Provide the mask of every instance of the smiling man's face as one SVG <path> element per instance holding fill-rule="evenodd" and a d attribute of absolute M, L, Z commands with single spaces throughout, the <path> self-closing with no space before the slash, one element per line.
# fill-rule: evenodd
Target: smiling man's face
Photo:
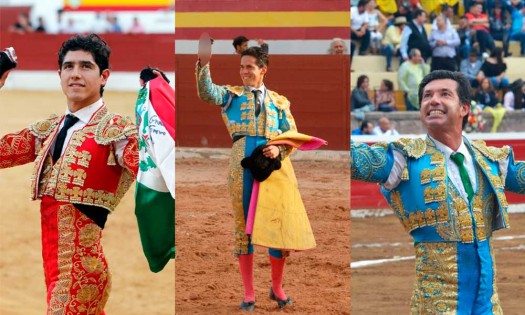
<path fill-rule="evenodd" d="M 451 79 L 437 79 L 428 83 L 425 87 L 422 94 L 420 116 L 421 121 L 428 130 L 430 135 L 436 139 L 436 136 L 445 131 L 454 130 L 459 131 L 460 136 L 463 117 L 469 113 L 469 104 L 460 104 L 459 97 L 457 91 L 457 82 Z"/>
<path fill-rule="evenodd" d="M 59 75 L 61 80 L 61 87 L 67 99 L 69 110 L 73 112 L 96 102 L 100 97 L 100 88 L 105 85 L 109 76 L 109 70 L 106 69 L 101 72 L 91 53 L 81 50 L 69 51 L 65 56 L 61 67 L 59 71 Z"/>
<path fill-rule="evenodd" d="M 241 57 L 240 71 L 240 75 L 244 85 L 253 87 L 257 88 L 261 86 L 263 82 L 264 76 L 267 71 L 267 66 L 263 66 L 262 68 L 257 65 L 257 60 L 254 56 L 246 55 Z"/>

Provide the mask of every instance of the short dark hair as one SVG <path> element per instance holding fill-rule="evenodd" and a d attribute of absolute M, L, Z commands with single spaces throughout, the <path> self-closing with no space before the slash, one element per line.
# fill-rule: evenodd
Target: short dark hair
<path fill-rule="evenodd" d="M 368 79 L 368 76 L 366 75 L 360 75 L 357 80 L 357 88 L 360 88 L 362 84 L 365 80 L 366 79 Z"/>
<path fill-rule="evenodd" d="M 269 65 L 269 59 L 268 54 L 264 52 L 264 50 L 260 47 L 253 46 L 248 48 L 241 53 L 241 58 L 244 56 L 251 56 L 255 58 L 256 58 L 256 62 L 258 67 L 261 68 Z"/>
<path fill-rule="evenodd" d="M 369 3 L 370 0 L 359 0 L 357 7 L 358 5 L 358 7 L 365 6 Z"/>
<path fill-rule="evenodd" d="M 421 9 L 417 9 L 414 13 L 414 18 L 416 18 L 423 14 L 427 14 L 425 13 L 427 12 Z"/>
<path fill-rule="evenodd" d="M 392 81 L 387 79 L 386 79 L 382 80 L 382 81 L 386 88 L 387 86 L 388 91 L 392 91 L 394 90 L 394 86 Z"/>
<path fill-rule="evenodd" d="M 235 49 L 239 46 L 243 44 L 244 42 L 248 42 L 250 40 L 246 37 L 241 35 L 236 37 L 235 37 L 232 44 Z"/>
<path fill-rule="evenodd" d="M 109 61 L 111 50 L 109 46 L 102 38 L 93 33 L 88 35 L 77 35 L 70 38 L 64 42 L 59 50 L 58 56 L 58 61 L 59 69 L 61 69 L 66 54 L 70 51 L 78 51 L 80 50 L 88 52 L 92 55 L 95 62 L 99 68 L 100 74 L 105 70 L 110 68 Z M 103 95 L 104 87 L 101 86 L 100 93 L 101 97 Z"/>
<path fill-rule="evenodd" d="M 363 120 L 361 124 L 360 130 L 362 131 L 369 126 L 367 125 L 371 123 L 370 122 L 366 120 Z"/>
<path fill-rule="evenodd" d="M 421 109 L 421 103 L 424 89 L 427 84 L 434 80 L 449 79 L 456 81 L 457 85 L 456 91 L 461 105 L 465 103 L 470 105 L 472 92 L 471 86 L 469 80 L 460 72 L 454 72 L 446 70 L 435 70 L 424 77 L 419 86 L 418 94 L 420 106 Z M 468 121 L 468 115 L 466 115 L 463 120 L 462 127 L 463 129 Z"/>

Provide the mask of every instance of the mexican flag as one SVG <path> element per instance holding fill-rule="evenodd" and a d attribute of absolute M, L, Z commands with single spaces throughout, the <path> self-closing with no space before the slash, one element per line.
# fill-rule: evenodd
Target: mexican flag
<path fill-rule="evenodd" d="M 136 117 L 138 129 L 139 147 L 139 168 L 137 176 L 135 199 L 135 212 L 144 253 L 148 261 L 151 272 L 160 272 L 169 261 L 175 257 L 175 103 L 174 90 L 160 76 L 148 82 L 139 92 L 136 107 Z"/>

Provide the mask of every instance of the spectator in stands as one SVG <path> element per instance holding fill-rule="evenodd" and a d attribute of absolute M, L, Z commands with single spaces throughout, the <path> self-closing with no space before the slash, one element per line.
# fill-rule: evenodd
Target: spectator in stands
<path fill-rule="evenodd" d="M 359 55 L 363 55 L 367 54 L 370 42 L 371 33 L 368 29 L 369 21 L 369 16 L 367 10 L 366 10 L 369 0 L 359 0 L 357 7 L 351 7 L 351 36 L 352 40 L 360 42 Z"/>
<path fill-rule="evenodd" d="M 512 6 L 511 1 L 507 0 L 489 0 L 488 3 L 488 10 L 489 16 L 493 14 L 494 8 L 499 5 L 502 9 L 502 14 L 506 15 L 511 13 L 512 9 Z"/>
<path fill-rule="evenodd" d="M 501 102 L 498 98 L 495 90 L 489 78 L 483 78 L 480 83 L 480 87 L 476 94 L 475 93 L 474 99 L 481 108 L 490 107 L 494 108 L 497 104 Z"/>
<path fill-rule="evenodd" d="M 374 135 L 385 136 L 392 136 L 399 135 L 399 134 L 395 129 L 395 127 L 386 116 L 384 116 L 379 119 L 379 123 L 375 128 L 374 126 L 373 133 Z"/>
<path fill-rule="evenodd" d="M 509 86 L 509 81 L 505 74 L 507 66 L 503 59 L 504 55 L 503 51 L 500 47 L 496 47 L 492 52 L 489 58 L 488 58 L 483 62 L 479 76 L 479 80 L 481 81 L 481 78 L 488 77 L 492 82 L 493 86 L 497 89 L 505 88 Z"/>
<path fill-rule="evenodd" d="M 414 48 L 409 51 L 409 60 L 401 65 L 398 72 L 398 83 L 400 90 L 404 91 L 405 102 L 407 111 L 419 111 L 418 87 L 424 76 L 426 76 L 430 71 L 430 66 L 426 64 L 421 55 L 421 53 L 418 48 Z"/>
<path fill-rule="evenodd" d="M 235 37 L 232 43 L 236 53 L 240 55 L 242 52 L 248 48 L 248 44 L 249 40 L 248 38 L 242 35 Z M 262 39 L 257 39 L 257 41 L 260 47 L 263 51 L 264 53 L 268 54 L 269 52 L 269 45 Z"/>
<path fill-rule="evenodd" d="M 92 32 L 93 32 L 97 34 L 102 34 L 107 33 L 109 28 L 108 21 L 107 17 L 103 16 L 100 12 L 96 12 L 95 14 L 95 18 L 92 24 L 91 28 Z"/>
<path fill-rule="evenodd" d="M 408 24 L 409 23 L 411 22 L 413 18 L 413 14 L 412 13 L 409 9 L 409 6 L 403 2 L 402 1 L 399 5 L 398 3 L 398 10 L 395 14 L 394 12 L 394 18 L 401 17 L 405 17 L 405 18 Z"/>
<path fill-rule="evenodd" d="M 78 32 L 78 30 L 75 24 L 75 20 L 72 18 L 71 18 L 67 20 L 67 24 L 66 24 L 61 28 L 60 33 L 65 34 L 77 34 Z"/>
<path fill-rule="evenodd" d="M 471 32 L 468 20 L 465 16 L 462 16 L 459 21 L 459 24 L 457 30 L 458 35 L 460 39 L 460 46 L 458 47 L 458 51 L 457 55 L 458 55 L 460 61 L 469 57 L 469 53 L 473 48 L 473 46 L 478 46 L 477 41 L 475 36 L 475 32 Z M 479 52 L 477 51 L 479 57 Z"/>
<path fill-rule="evenodd" d="M 486 14 L 482 13 L 482 4 L 478 3 L 473 3 L 470 8 L 470 12 L 465 14 L 469 22 L 470 28 L 475 31 L 477 41 L 479 44 L 479 49 L 481 54 L 486 52 L 487 48 L 491 51 L 495 48 L 493 38 L 489 32 L 489 20 Z"/>
<path fill-rule="evenodd" d="M 352 136 L 361 135 L 371 135 L 373 134 L 374 124 L 366 120 L 363 120 L 361 124 L 360 128 L 355 128 L 357 129 L 352 130 L 351 134 Z"/>
<path fill-rule="evenodd" d="M 334 38 L 330 44 L 330 49 L 329 47 L 328 53 L 332 55 L 341 55 L 347 53 L 347 49 L 348 50 L 345 43 L 343 39 L 339 38 Z"/>
<path fill-rule="evenodd" d="M 511 0 L 510 3 L 510 7 L 509 11 L 512 12 L 515 10 L 519 10 L 524 7 L 524 5 L 523 0 Z"/>
<path fill-rule="evenodd" d="M 386 71 L 392 71 L 391 64 L 393 56 L 400 56 L 401 35 L 405 26 L 407 22 L 406 18 L 403 16 L 395 17 L 394 24 L 387 28 L 385 35 L 382 42 L 383 46 L 382 51 L 386 58 Z"/>
<path fill-rule="evenodd" d="M 412 49 L 416 48 L 420 51 L 422 58 L 426 61 L 428 57 L 430 57 L 432 53 L 432 50 L 429 43 L 427 34 L 424 27 L 424 24 L 426 20 L 426 12 L 422 10 L 417 10 L 414 14 L 414 18 L 411 23 L 410 21 L 407 25 L 403 30 L 401 42 L 401 55 L 404 61 L 409 60 L 409 53 Z"/>
<path fill-rule="evenodd" d="M 437 29 L 431 32 L 429 43 L 432 48 L 432 56 L 431 71 L 438 70 L 443 70 L 456 71 L 456 49 L 460 44 L 460 40 L 456 30 L 451 27 L 447 27 L 446 21 L 443 15 L 439 15 L 435 20 L 436 21 Z"/>
<path fill-rule="evenodd" d="M 525 5 L 519 9 L 513 10 L 511 16 L 512 22 L 510 39 L 512 40 L 519 41 L 521 47 L 520 52 L 521 56 L 525 56 L 525 22 L 524 24 L 525 16 Z"/>
<path fill-rule="evenodd" d="M 518 79 L 511 84 L 508 91 L 504 94 L 504 108 L 511 111 L 516 110 L 525 110 L 525 83 L 522 79 Z"/>
<path fill-rule="evenodd" d="M 443 4 L 441 10 L 441 14 L 439 15 L 443 16 L 446 23 L 446 27 L 448 28 L 452 27 L 452 24 L 454 20 L 454 13 L 453 8 L 446 4 Z M 438 28 L 436 19 L 434 18 L 432 22 L 432 30 L 437 30 Z"/>
<path fill-rule="evenodd" d="M 44 18 L 41 16 L 39 17 L 38 18 L 38 24 L 36 28 L 33 30 L 36 32 L 45 33 L 46 31 L 46 27 Z"/>
<path fill-rule="evenodd" d="M 376 111 L 389 112 L 396 111 L 396 106 L 395 102 L 394 89 L 393 82 L 387 79 L 381 80 L 380 88 L 376 91 L 375 96 Z"/>
<path fill-rule="evenodd" d="M 30 33 L 34 31 L 31 23 L 29 19 L 27 14 L 22 12 L 18 16 L 17 20 L 14 24 L 9 27 L 9 32 L 21 34 Z"/>
<path fill-rule="evenodd" d="M 469 58 L 465 58 L 461 63 L 460 70 L 470 82 L 470 83 L 473 88 L 476 88 L 480 85 L 478 80 L 480 71 L 482 66 L 482 62 L 480 58 L 476 49 L 474 49 L 469 52 Z"/>
<path fill-rule="evenodd" d="M 108 33 L 123 33 L 122 28 L 120 25 L 116 16 L 108 14 L 107 18 L 108 24 Z"/>
<path fill-rule="evenodd" d="M 144 29 L 139 20 L 138 17 L 135 16 L 133 19 L 132 25 L 129 30 L 128 32 L 132 34 L 142 34 L 145 32 Z"/>
<path fill-rule="evenodd" d="M 381 46 L 381 41 L 383 38 L 383 34 L 385 30 L 387 22 L 387 18 L 377 9 L 377 5 L 375 0 L 370 0 L 367 5 L 367 11 L 369 19 L 368 29 L 370 32 L 370 47 L 373 54 L 379 54 Z"/>
<path fill-rule="evenodd" d="M 451 25 L 453 24 L 457 24 L 455 12 L 453 7 L 445 3 L 445 4 L 442 5 L 442 13 L 445 18 L 447 22 L 447 27 L 453 26 Z"/>
<path fill-rule="evenodd" d="M 355 115 L 358 120 L 364 120 L 364 113 L 374 111 L 375 107 L 373 103 L 369 98 L 369 78 L 365 75 L 360 75 L 357 80 L 357 86 L 352 90 L 351 101 L 351 110 Z"/>
<path fill-rule="evenodd" d="M 511 25 L 508 20 L 507 15 L 503 13 L 501 4 L 496 4 L 491 15 L 489 19 L 490 25 L 490 33 L 494 40 L 502 41 L 503 46 L 503 50 L 507 58 L 510 55 L 508 51 L 510 30 Z"/>

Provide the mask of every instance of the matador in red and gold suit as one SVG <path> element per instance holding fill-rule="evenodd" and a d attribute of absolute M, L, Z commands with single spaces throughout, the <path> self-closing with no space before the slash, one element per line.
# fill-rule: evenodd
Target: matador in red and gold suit
<path fill-rule="evenodd" d="M 103 310 L 109 296 L 111 284 L 111 278 L 100 241 L 103 228 L 109 213 L 113 211 L 134 180 L 138 166 L 137 135 L 136 127 L 130 119 L 109 112 L 101 98 L 97 102 L 73 113 L 79 119 L 72 127 L 64 143 L 62 153 L 54 163 L 52 156 L 57 135 L 64 124 L 65 116 L 46 119 L 35 123 L 17 133 L 5 135 L 0 140 L 0 168 L 12 167 L 35 161 L 31 179 L 31 199 L 41 199 L 42 251 L 47 291 L 47 314 L 80 314 L 93 315 L 104 314 Z"/>

